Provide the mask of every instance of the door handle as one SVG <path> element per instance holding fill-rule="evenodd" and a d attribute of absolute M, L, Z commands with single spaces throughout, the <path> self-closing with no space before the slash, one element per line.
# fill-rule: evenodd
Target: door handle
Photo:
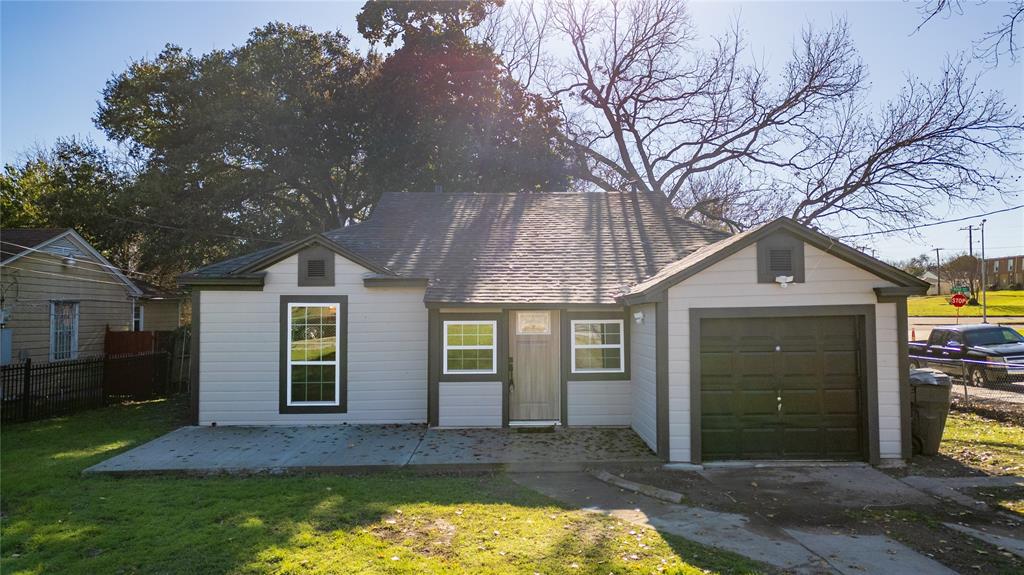
<path fill-rule="evenodd" d="M 509 386 L 510 392 L 514 385 L 514 364 L 513 359 L 510 355 L 508 358 L 508 367 L 507 365 L 508 370 Z"/>

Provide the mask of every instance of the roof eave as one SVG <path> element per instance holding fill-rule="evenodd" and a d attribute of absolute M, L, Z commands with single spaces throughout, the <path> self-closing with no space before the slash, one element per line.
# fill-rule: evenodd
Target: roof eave
<path fill-rule="evenodd" d="M 756 242 L 767 235 L 779 230 L 787 231 L 813 246 L 892 283 L 915 292 L 921 289 L 927 290 L 929 283 L 844 244 L 831 237 L 802 225 L 789 218 L 782 217 L 762 226 L 745 237 L 697 262 L 640 291 L 622 294 L 615 299 L 627 305 L 632 305 L 659 300 L 658 294 Z"/>

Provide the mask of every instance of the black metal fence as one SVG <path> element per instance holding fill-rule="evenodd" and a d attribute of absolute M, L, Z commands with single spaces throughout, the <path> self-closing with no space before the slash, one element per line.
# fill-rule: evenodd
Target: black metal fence
<path fill-rule="evenodd" d="M 167 376 L 169 360 L 166 351 L 142 354 L 98 357 L 48 363 L 34 364 L 30 361 L 0 367 L 0 420 L 5 423 L 36 420 L 100 407 L 115 402 L 146 399 L 167 392 Z"/>

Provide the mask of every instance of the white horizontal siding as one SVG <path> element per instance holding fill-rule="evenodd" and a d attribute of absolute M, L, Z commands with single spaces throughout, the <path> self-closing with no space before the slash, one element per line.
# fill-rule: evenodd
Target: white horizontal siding
<path fill-rule="evenodd" d="M 237 425 L 361 423 L 417 423 L 426 421 L 427 403 L 427 312 L 423 304 L 424 289 L 420 288 L 365 288 L 361 280 L 368 270 L 340 256 L 335 256 L 335 287 L 297 287 L 298 256 L 292 256 L 268 268 L 263 291 L 202 291 L 200 297 L 200 424 Z M 346 414 L 279 414 L 279 311 L 281 295 L 346 295 L 348 299 L 348 409 Z"/>
<path fill-rule="evenodd" d="M 894 285 L 870 273 L 811 246 L 805 245 L 805 282 L 790 284 L 786 289 L 774 284 L 757 284 L 756 245 L 751 245 L 674 286 L 668 291 L 669 341 L 669 419 L 670 461 L 691 462 L 690 403 L 690 357 L 689 318 L 690 308 L 768 307 L 775 306 L 875 305 L 879 402 L 879 445 L 881 458 L 901 458 L 901 450 L 898 359 L 896 320 L 896 303 L 878 303 L 873 288 Z"/>
<path fill-rule="evenodd" d="M 631 409 L 630 426 L 652 450 L 657 450 L 656 366 L 656 311 L 653 303 L 632 308 L 632 312 L 641 312 L 644 316 L 643 322 L 639 324 L 634 323 L 631 327 L 631 356 L 630 360 L 632 383 Z"/>
<path fill-rule="evenodd" d="M 632 403 L 630 395 L 630 380 L 623 381 L 568 381 L 568 398 L 567 405 L 569 426 L 630 426 Z"/>
<path fill-rule="evenodd" d="M 438 425 L 444 427 L 502 427 L 502 382 L 439 382 Z"/>

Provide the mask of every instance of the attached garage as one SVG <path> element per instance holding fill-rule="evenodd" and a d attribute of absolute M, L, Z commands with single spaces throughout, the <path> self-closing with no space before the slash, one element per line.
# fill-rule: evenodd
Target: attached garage
<path fill-rule="evenodd" d="M 700 439 L 704 461 L 729 460 L 809 459 L 814 460 L 865 460 L 867 453 L 865 351 L 862 316 L 770 317 L 700 317 L 698 359 L 700 390 Z"/>
<path fill-rule="evenodd" d="M 926 283 L 822 234 L 783 218 L 705 247 L 663 269 L 649 279 L 633 287 L 621 300 L 637 309 L 654 304 L 661 347 L 656 350 L 659 450 L 672 462 L 694 464 L 745 461 L 864 461 L 874 464 L 895 463 L 910 457 L 909 369 L 907 351 L 906 296 L 923 293 Z"/>

